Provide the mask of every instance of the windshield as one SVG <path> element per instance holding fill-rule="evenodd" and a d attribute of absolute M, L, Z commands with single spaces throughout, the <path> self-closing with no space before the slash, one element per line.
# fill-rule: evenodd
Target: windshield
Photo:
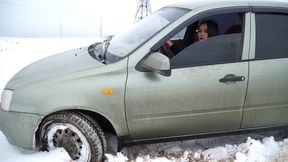
<path fill-rule="evenodd" d="M 187 12 L 188 10 L 180 8 L 162 8 L 154 13 L 148 17 L 142 20 L 136 24 L 130 29 L 126 32 L 125 33 L 114 36 L 110 43 L 110 44 L 106 52 L 106 63 L 113 63 L 118 61 L 124 58 L 143 43 L 145 42 L 155 34 L 158 32 L 170 23 L 174 21 L 181 16 Z"/>

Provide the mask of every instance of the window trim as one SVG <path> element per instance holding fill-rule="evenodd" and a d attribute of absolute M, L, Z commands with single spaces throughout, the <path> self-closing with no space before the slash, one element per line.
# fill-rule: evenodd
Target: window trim
<path fill-rule="evenodd" d="M 274 7 L 268 6 L 270 7 L 266 6 L 252 6 L 251 8 L 251 12 L 256 13 L 288 13 L 288 9 L 284 7 Z"/>

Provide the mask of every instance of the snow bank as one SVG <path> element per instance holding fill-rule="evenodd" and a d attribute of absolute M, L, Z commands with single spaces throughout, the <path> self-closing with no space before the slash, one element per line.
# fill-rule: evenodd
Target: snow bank
<path fill-rule="evenodd" d="M 16 147 L 9 144 L 6 138 L 2 132 L 0 130 L 0 152 L 1 162 L 73 162 L 66 151 L 62 148 L 59 148 L 50 152 L 36 152 L 27 151 L 31 153 L 26 153 L 28 152 L 24 150 Z"/>
<path fill-rule="evenodd" d="M 106 155 L 108 162 L 122 162 L 127 161 L 146 162 L 186 162 L 197 161 L 204 162 L 202 161 L 216 162 L 220 161 L 249 162 L 288 162 L 288 138 L 278 142 L 274 140 L 274 137 L 267 137 L 260 140 L 256 140 L 248 137 L 244 143 L 236 144 L 227 144 L 223 143 L 219 145 L 225 145 L 223 146 L 218 146 L 206 149 L 205 148 L 210 146 L 212 141 L 219 144 L 219 142 L 228 137 L 215 137 L 215 138 L 185 141 L 179 142 L 166 143 L 146 145 L 138 146 L 134 146 L 124 149 L 121 153 L 117 153 L 118 156 Z M 242 138 L 246 136 L 236 136 L 236 138 L 232 140 L 228 140 L 225 142 L 232 143 L 236 142 L 235 140 Z"/>

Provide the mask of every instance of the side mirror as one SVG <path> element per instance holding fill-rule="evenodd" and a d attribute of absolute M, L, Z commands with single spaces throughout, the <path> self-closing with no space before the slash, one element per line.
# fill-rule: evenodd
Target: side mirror
<path fill-rule="evenodd" d="M 152 71 L 160 74 L 164 76 L 170 76 L 171 74 L 170 61 L 168 57 L 158 52 L 154 52 L 156 53 L 153 53 L 146 58 L 140 62 L 140 69 L 136 67 L 137 70 L 144 71 Z"/>

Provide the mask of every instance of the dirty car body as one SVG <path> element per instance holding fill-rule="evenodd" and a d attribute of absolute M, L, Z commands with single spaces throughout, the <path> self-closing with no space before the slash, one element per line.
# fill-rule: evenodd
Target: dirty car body
<path fill-rule="evenodd" d="M 16 74 L 7 84 L 1 96 L 0 127 L 11 143 L 24 148 L 46 150 L 50 150 L 56 147 L 64 147 L 73 160 L 84 161 L 100 161 L 110 144 L 108 136 L 116 137 L 118 142 L 136 142 L 183 137 L 280 126 L 286 126 L 288 122 L 288 45 L 286 39 L 288 35 L 288 3 L 283 1 L 266 1 L 252 0 L 238 1 L 218 0 L 216 1 L 197 1 L 180 3 L 162 8 L 147 18 L 138 23 L 127 32 L 122 34 L 108 37 L 89 46 L 69 51 L 40 60 L 26 67 Z M 197 26 L 199 22 L 206 19 L 211 19 L 218 23 L 219 35 L 200 41 L 193 40 L 197 35 Z M 181 49 L 179 53 L 168 56 L 169 50 L 165 44 L 169 39 Z"/>

